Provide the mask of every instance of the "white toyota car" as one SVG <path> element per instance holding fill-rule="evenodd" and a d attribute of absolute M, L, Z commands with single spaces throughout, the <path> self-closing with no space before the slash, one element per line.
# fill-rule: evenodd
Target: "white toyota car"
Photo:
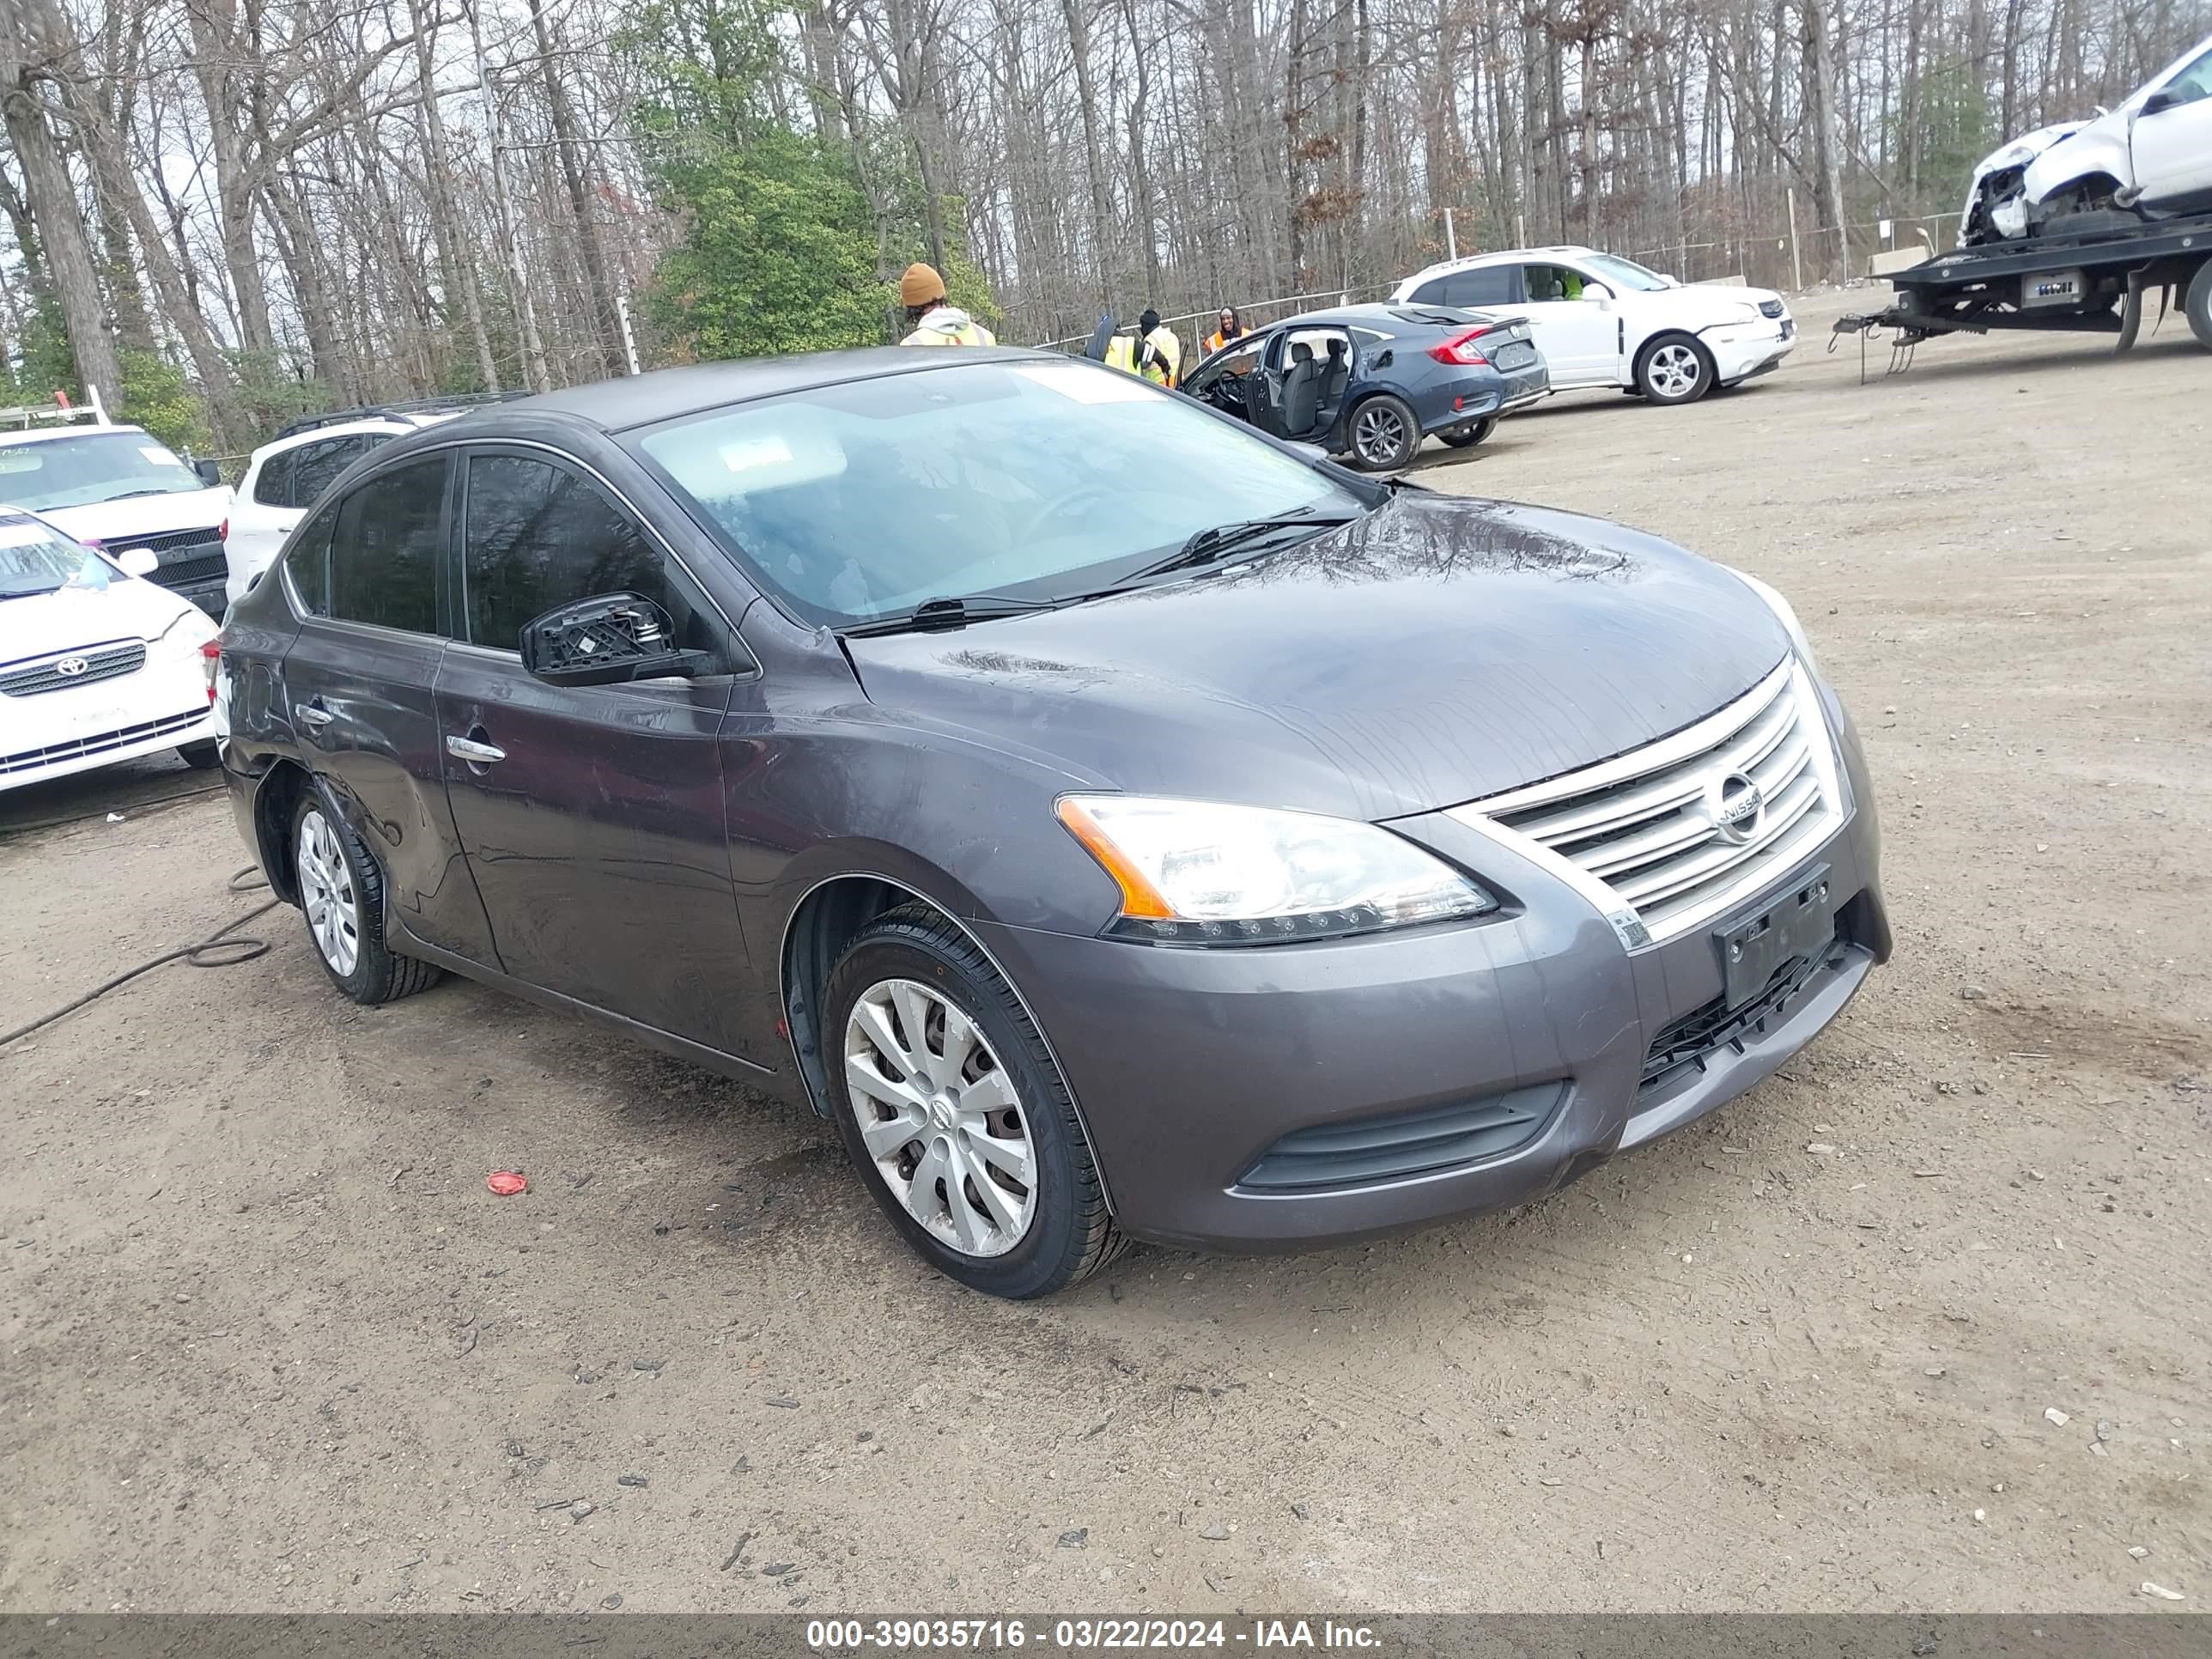
<path fill-rule="evenodd" d="M 112 558 L 26 510 L 0 506 L 0 792 L 172 749 L 194 769 L 217 765 L 219 733 L 210 662 L 217 626 L 202 609 L 147 578 L 159 565 L 158 555 L 144 548 L 125 548 Z"/>
<path fill-rule="evenodd" d="M 1614 386 L 1661 404 L 1688 404 L 1717 386 L 1730 386 L 1774 369 L 1796 344 L 1796 326 L 1781 295 L 1770 290 L 1714 283 L 1686 286 L 1620 257 L 1580 246 L 1563 246 L 1480 254 L 1431 266 L 1400 283 L 1391 303 L 1435 304 L 1485 311 L 1527 319 L 1549 370 L 1553 390 Z"/>

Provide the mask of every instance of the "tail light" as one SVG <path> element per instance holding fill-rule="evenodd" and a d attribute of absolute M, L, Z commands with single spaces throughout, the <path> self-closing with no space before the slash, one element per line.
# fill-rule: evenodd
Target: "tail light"
<path fill-rule="evenodd" d="M 1430 348 L 1427 355 L 1437 362 L 1449 365 L 1469 367 L 1486 366 L 1489 361 L 1476 343 L 1480 337 L 1490 331 L 1491 325 L 1483 325 L 1467 331 Z"/>
<path fill-rule="evenodd" d="M 214 703 L 217 697 L 217 681 L 220 667 L 221 647 L 219 636 L 204 642 L 200 647 L 207 684 L 207 694 L 210 703 Z"/>

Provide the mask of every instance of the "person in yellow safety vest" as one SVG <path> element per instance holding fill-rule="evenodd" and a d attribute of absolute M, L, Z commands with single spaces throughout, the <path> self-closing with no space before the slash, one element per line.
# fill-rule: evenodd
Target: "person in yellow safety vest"
<path fill-rule="evenodd" d="M 1164 387 L 1173 388 L 1179 380 L 1181 347 L 1179 337 L 1161 322 L 1157 310 L 1147 307 L 1139 318 L 1139 342 L 1137 355 L 1137 368 L 1144 378 Z"/>
<path fill-rule="evenodd" d="M 901 278 L 899 293 L 911 331 L 900 343 L 906 345 L 938 346 L 948 345 L 985 346 L 997 343 L 992 331 L 972 320 L 967 313 L 949 304 L 944 279 L 933 267 L 921 262 L 910 265 Z"/>
<path fill-rule="evenodd" d="M 1206 337 L 1202 343 L 1201 356 L 1208 356 L 1243 337 L 1247 332 L 1235 307 L 1224 307 L 1219 315 L 1219 325 L 1215 332 Z"/>

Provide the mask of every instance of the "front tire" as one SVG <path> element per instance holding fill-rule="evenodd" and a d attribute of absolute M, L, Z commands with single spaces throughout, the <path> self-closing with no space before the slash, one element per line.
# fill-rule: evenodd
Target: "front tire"
<path fill-rule="evenodd" d="M 295 811 L 292 829 L 294 871 L 313 951 L 332 983 L 351 1000 L 371 1006 L 410 995 L 436 983 L 443 971 L 435 965 L 390 951 L 383 938 L 383 876 L 372 852 L 318 787 L 307 790 Z"/>
<path fill-rule="evenodd" d="M 1446 429 L 1437 434 L 1443 442 L 1455 449 L 1475 447 L 1486 441 L 1494 432 L 1499 417 L 1492 416 L 1468 425 Z"/>
<path fill-rule="evenodd" d="M 877 1201 L 909 1245 L 937 1270 L 972 1289 L 1016 1300 L 1047 1296 L 1085 1278 L 1117 1254 L 1121 1246 L 1083 1131 L 1055 1063 L 1011 987 L 969 937 L 936 911 L 919 903 L 901 907 L 870 922 L 847 946 L 827 982 L 823 1049 L 836 1120 L 851 1158 Z"/>
<path fill-rule="evenodd" d="M 1348 436 L 1350 458 L 1357 467 L 1369 471 L 1388 471 L 1406 466 L 1419 447 L 1422 435 L 1419 422 L 1411 406 L 1395 395 L 1385 392 L 1365 398 L 1352 412 Z"/>
<path fill-rule="evenodd" d="M 1636 385 L 1648 402 L 1661 405 L 1679 405 L 1694 401 L 1709 392 L 1717 378 L 1713 361 L 1705 345 L 1686 334 L 1663 335 L 1646 346 L 1637 361 Z"/>

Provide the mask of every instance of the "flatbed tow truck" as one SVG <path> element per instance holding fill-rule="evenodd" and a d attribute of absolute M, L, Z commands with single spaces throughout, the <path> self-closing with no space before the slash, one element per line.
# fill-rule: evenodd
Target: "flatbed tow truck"
<path fill-rule="evenodd" d="M 2178 301 L 2198 343 L 2212 350 L 2212 214 L 2149 222 L 2118 211 L 2081 216 L 2033 239 L 1966 246 L 1889 275 L 1896 301 L 1879 312 L 1846 313 L 1834 322 L 1834 336 L 1860 335 L 1863 380 L 1865 337 L 1881 329 L 1893 330 L 1890 374 L 1905 372 L 1918 343 L 1940 335 L 2000 329 L 2110 334 L 2118 352 L 2136 343 L 2148 293 L 2160 295 L 2160 319 Z"/>

